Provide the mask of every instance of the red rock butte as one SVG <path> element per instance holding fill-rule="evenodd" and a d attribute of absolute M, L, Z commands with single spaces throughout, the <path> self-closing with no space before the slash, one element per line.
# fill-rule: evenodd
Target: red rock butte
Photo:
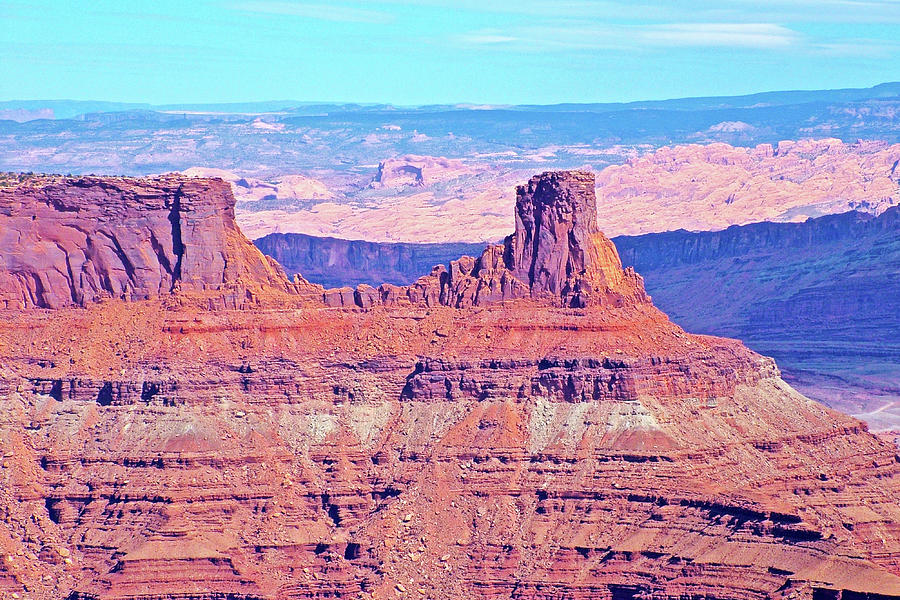
<path fill-rule="evenodd" d="M 0 495 L 0 590 L 6 597 L 87 599 L 506 598 L 881 600 L 900 597 L 900 467 L 895 447 L 869 434 L 862 423 L 804 398 L 781 380 L 775 364 L 735 341 L 687 334 L 651 305 L 638 274 L 622 268 L 614 246 L 596 227 L 592 174 L 561 171 L 539 175 L 517 190 L 516 230 L 504 243 L 437 268 L 412 285 L 326 289 L 287 277 L 249 243 L 234 224 L 231 190 L 219 180 L 36 177 L 0 193 Z"/>

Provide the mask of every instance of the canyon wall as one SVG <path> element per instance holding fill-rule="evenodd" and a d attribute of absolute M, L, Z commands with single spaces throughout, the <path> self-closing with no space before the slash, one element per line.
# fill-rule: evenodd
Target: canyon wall
<path fill-rule="evenodd" d="M 219 309 L 168 300 L 197 292 L 181 290 L 143 300 L 119 299 L 53 309 L 0 307 L 0 594 L 25 600 L 253 600 L 431 598 L 666 600 L 700 597 L 710 600 L 886 600 L 900 598 L 900 467 L 895 446 L 867 432 L 864 424 L 803 397 L 783 381 L 774 362 L 732 340 L 688 334 L 652 305 L 633 272 L 622 268 L 613 245 L 597 231 L 587 173 L 539 175 L 518 191 L 517 232 L 477 258 L 461 258 L 380 302 L 367 303 L 361 285 L 347 305 L 328 306 L 336 290 L 321 291 L 304 304 L 260 305 Z"/>
<path fill-rule="evenodd" d="M 32 176 L 12 188 L 0 189 L 0 260 L 0 306 L 12 308 L 81 306 L 106 298 L 138 300 L 168 295 L 175 291 L 218 291 L 219 302 L 232 306 L 247 302 L 255 289 L 266 288 L 296 294 L 302 290 L 287 280 L 279 264 L 259 253 L 238 229 L 233 218 L 235 201 L 229 185 L 221 180 L 168 176 L 142 179 L 85 177 L 72 178 Z"/>
<path fill-rule="evenodd" d="M 880 216 L 855 211 L 812 219 L 803 223 L 759 223 L 712 232 L 679 231 L 612 238 L 625 264 L 646 276 L 646 288 L 658 306 L 689 331 L 738 337 L 759 351 L 776 357 L 791 382 L 813 397 L 862 418 L 878 430 L 900 430 L 900 405 L 891 404 L 900 392 L 898 371 L 900 327 L 900 207 L 886 209 Z M 428 264 L 447 263 L 459 254 L 459 244 L 390 245 L 287 234 L 266 237 L 255 243 L 274 256 L 290 270 L 311 274 L 312 282 L 352 287 L 378 278 L 402 285 L 414 282 L 413 273 Z"/>
<path fill-rule="evenodd" d="M 382 243 L 313 236 L 295 233 L 272 233 L 253 242 L 265 255 L 273 257 L 289 273 L 302 273 L 307 280 L 329 287 L 355 286 L 360 283 L 375 285 L 386 283 L 398 285 L 407 285 L 437 264 L 446 264 L 462 255 L 481 254 L 486 244 L 445 243 L 438 244 Z"/>
<path fill-rule="evenodd" d="M 797 224 L 762 223 L 731 227 L 723 231 L 694 233 L 682 231 L 614 238 L 625 264 L 633 266 L 646 277 L 647 286 L 656 303 L 684 328 L 698 332 L 739 337 L 755 349 L 774 356 L 804 392 L 867 420 L 874 428 L 900 430 L 900 407 L 893 404 L 900 393 L 900 209 L 894 206 L 879 216 L 856 212 L 825 216 Z"/>

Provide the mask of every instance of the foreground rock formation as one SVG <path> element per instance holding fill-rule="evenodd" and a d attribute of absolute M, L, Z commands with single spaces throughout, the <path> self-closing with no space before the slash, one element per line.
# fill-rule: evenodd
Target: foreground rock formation
<path fill-rule="evenodd" d="M 694 332 L 737 337 L 756 350 L 775 357 L 789 382 L 808 396 L 865 420 L 874 431 L 900 431 L 900 298 L 900 208 L 894 206 L 878 216 L 856 211 L 812 219 L 803 223 L 758 223 L 715 232 L 680 231 L 613 238 L 624 263 L 647 277 L 646 286 L 656 304 L 682 326 Z M 410 285 L 428 264 L 448 263 L 461 253 L 480 249 L 478 245 L 452 244 L 385 244 L 288 234 L 274 234 L 254 242 L 263 252 L 272 256 L 292 272 L 305 273 L 314 282 L 332 286 L 345 286 L 382 281 Z"/>
<path fill-rule="evenodd" d="M 622 269 L 611 243 L 592 225 L 588 174 L 560 173 L 538 176 L 519 191 L 517 231 L 504 242 L 382 302 L 327 309 L 327 291 L 299 305 L 249 310 L 197 310 L 192 289 L 142 301 L 109 300 L 81 308 L 3 310 L 0 322 L 0 550 L 0 591 L 11 597 L 49 599 L 541 598 L 662 599 L 883 599 L 900 597 L 900 472 L 896 448 L 867 433 L 864 424 L 802 397 L 780 379 L 774 363 L 731 340 L 686 334 L 649 303 L 636 276 Z M 439 294 L 415 297 L 412 288 Z"/>
<path fill-rule="evenodd" d="M 82 306 L 106 298 L 137 300 L 168 296 L 174 291 L 214 292 L 218 304 L 234 307 L 253 301 L 253 290 L 267 288 L 297 294 L 304 289 L 288 282 L 280 266 L 273 260 L 258 253 L 234 224 L 234 200 L 229 185 L 218 179 L 194 179 L 175 176 L 140 179 L 98 177 L 58 178 L 36 176 L 17 186 L 0 190 L 0 306 L 11 308 Z"/>

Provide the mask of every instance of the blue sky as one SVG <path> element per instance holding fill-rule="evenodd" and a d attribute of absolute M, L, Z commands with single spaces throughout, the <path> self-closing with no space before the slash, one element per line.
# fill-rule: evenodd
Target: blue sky
<path fill-rule="evenodd" d="M 384 102 L 397 104 L 606 102 L 708 95 L 729 95 L 771 90 L 863 87 L 900 78 L 900 0 L 615 1 L 591 0 L 434 0 L 381 2 L 265 0 L 122 1 L 92 0 L 1 0 L 0 5 L 0 100 L 58 98 L 162 103 L 273 100 Z"/>

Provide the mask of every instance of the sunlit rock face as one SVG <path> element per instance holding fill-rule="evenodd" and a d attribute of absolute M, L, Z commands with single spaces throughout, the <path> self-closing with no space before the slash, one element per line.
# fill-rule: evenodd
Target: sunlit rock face
<path fill-rule="evenodd" d="M 77 308 L 3 308 L 0 323 L 0 591 L 10 597 L 100 599 L 492 598 L 725 599 L 900 598 L 900 471 L 895 448 L 869 434 L 862 423 L 804 398 L 782 381 L 772 360 L 755 354 L 738 341 L 687 334 L 653 306 L 586 214 L 592 211 L 586 173 L 540 175 L 520 191 L 521 225 L 504 244 L 453 262 L 414 286 L 325 290 L 255 270 L 265 260 L 251 248 L 225 255 L 243 285 L 259 291 L 239 308 L 197 302 L 220 290 L 175 288 L 147 299 L 107 298 Z M 228 247 L 215 231 L 231 232 L 227 213 L 203 244 Z M 184 255 L 201 251 L 184 238 Z"/>

